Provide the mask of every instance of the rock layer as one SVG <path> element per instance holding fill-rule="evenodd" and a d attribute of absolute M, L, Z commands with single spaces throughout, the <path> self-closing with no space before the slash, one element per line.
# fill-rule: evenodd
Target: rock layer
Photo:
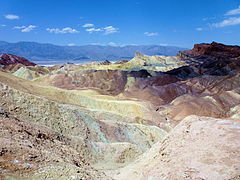
<path fill-rule="evenodd" d="M 1 129 L 0 136 L 0 141 L 1 145 L 0 152 L 0 168 L 1 174 L 3 174 L 9 178 L 23 179 L 27 179 L 30 177 L 34 179 L 67 179 L 73 176 L 80 178 L 91 179 L 108 179 L 105 175 L 93 169 L 89 164 L 87 154 L 83 156 L 80 152 L 81 147 L 76 148 L 77 144 L 69 138 L 44 126 L 32 123 L 28 121 L 23 121 L 16 119 L 0 118 L 0 125 Z M 58 169 L 63 169 L 62 171 L 56 170 Z M 55 173 L 52 169 L 56 169 Z"/>

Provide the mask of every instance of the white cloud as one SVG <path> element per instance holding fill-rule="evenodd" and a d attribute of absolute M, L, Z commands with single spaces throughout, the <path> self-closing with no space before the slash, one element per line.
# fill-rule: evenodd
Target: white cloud
<path fill-rule="evenodd" d="M 117 43 L 111 42 L 110 42 L 106 45 L 115 47 L 122 46 L 122 45 Z"/>
<path fill-rule="evenodd" d="M 112 26 L 108 26 L 102 29 L 106 32 L 103 33 L 106 35 L 115 33 L 119 32 L 119 29 Z"/>
<path fill-rule="evenodd" d="M 91 43 L 88 45 L 97 45 L 104 46 L 106 44 L 98 43 Z"/>
<path fill-rule="evenodd" d="M 17 15 L 12 14 L 8 14 L 4 16 L 5 18 L 11 20 L 19 19 L 21 18 Z"/>
<path fill-rule="evenodd" d="M 90 28 L 85 30 L 90 33 L 103 31 L 103 29 L 99 28 Z"/>
<path fill-rule="evenodd" d="M 0 27 L 5 27 L 7 25 L 3 24 L 0 24 Z"/>
<path fill-rule="evenodd" d="M 120 31 L 117 30 L 119 29 L 112 26 L 106 26 L 108 27 L 100 28 L 89 28 L 85 30 L 90 33 L 97 32 L 105 31 L 104 32 L 105 35 L 116 33 Z"/>
<path fill-rule="evenodd" d="M 21 29 L 26 28 L 26 26 L 16 26 L 12 29 Z"/>
<path fill-rule="evenodd" d="M 75 46 L 77 45 L 73 43 L 69 43 L 68 46 Z"/>
<path fill-rule="evenodd" d="M 90 45 L 95 45 L 104 46 L 108 46 L 119 47 L 123 47 L 127 45 L 123 44 L 113 42 L 108 42 L 110 43 L 90 43 Z M 133 46 L 137 44 L 128 44 L 128 45 L 132 45 Z"/>
<path fill-rule="evenodd" d="M 144 35 L 149 36 L 158 36 L 158 33 L 156 32 L 145 32 Z"/>
<path fill-rule="evenodd" d="M 197 28 L 196 27 L 196 31 L 203 31 L 203 28 L 199 28 L 201 27 Z"/>
<path fill-rule="evenodd" d="M 29 32 L 36 28 L 36 26 L 32 25 L 30 25 L 25 28 L 20 31 L 24 32 Z"/>
<path fill-rule="evenodd" d="M 238 25 L 240 24 L 240 17 L 234 17 L 226 19 L 221 22 L 212 24 L 211 26 L 218 28 L 223 27 L 229 26 Z"/>
<path fill-rule="evenodd" d="M 61 29 L 57 28 L 47 28 L 46 30 L 50 32 L 50 33 L 61 34 L 71 33 L 71 34 L 75 33 L 79 33 L 79 31 L 75 29 L 68 27 L 66 27 Z"/>
<path fill-rule="evenodd" d="M 112 42 L 110 42 L 106 44 L 107 46 L 118 47 L 132 46 L 137 46 L 137 44 L 124 44 Z"/>
<path fill-rule="evenodd" d="M 167 44 L 158 44 L 161 46 L 170 46 Z"/>
<path fill-rule="evenodd" d="M 36 26 L 32 25 L 28 25 L 30 26 L 16 26 L 12 29 L 21 29 L 21 32 L 29 32 L 36 28 Z"/>
<path fill-rule="evenodd" d="M 81 27 L 87 28 L 94 27 L 94 24 L 88 23 L 86 24 L 85 24 Z"/>
<path fill-rule="evenodd" d="M 111 42 L 109 42 L 108 45 L 111 46 L 118 46 L 117 43 Z"/>
<path fill-rule="evenodd" d="M 91 27 L 93 28 L 87 28 L 86 31 L 90 33 L 97 32 L 104 32 L 105 35 L 111 34 L 119 32 L 119 29 L 112 26 L 107 26 L 103 28 L 97 28 Z M 85 27 L 87 27 L 86 25 Z"/>
<path fill-rule="evenodd" d="M 240 14 L 240 6 L 236 9 L 234 9 L 229 11 L 224 15 L 227 16 L 236 15 Z"/>

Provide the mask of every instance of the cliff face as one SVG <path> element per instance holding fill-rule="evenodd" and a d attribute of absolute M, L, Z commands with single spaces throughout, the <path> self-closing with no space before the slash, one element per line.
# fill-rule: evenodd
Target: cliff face
<path fill-rule="evenodd" d="M 221 60 L 225 59 L 232 60 L 240 60 L 240 47 L 238 46 L 231 46 L 218 43 L 214 42 L 210 43 L 212 44 L 204 44 L 206 43 L 200 44 L 195 44 L 193 49 L 191 50 L 187 50 L 182 52 L 185 54 L 193 57 L 196 56 L 202 56 L 215 59 Z"/>

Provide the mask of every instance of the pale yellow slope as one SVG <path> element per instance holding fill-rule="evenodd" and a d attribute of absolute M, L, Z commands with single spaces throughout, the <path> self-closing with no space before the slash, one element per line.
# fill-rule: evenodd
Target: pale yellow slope
<path fill-rule="evenodd" d="M 38 83 L 31 81 L 26 80 L 19 78 L 7 73 L 0 72 L 0 82 L 7 85 L 19 90 L 39 96 L 40 96 L 62 103 L 78 105 L 93 109 L 112 112 L 124 116 L 128 116 L 146 119 L 152 119 L 151 114 L 146 107 L 149 106 L 143 102 L 141 102 L 130 100 L 118 100 L 117 97 L 101 95 L 96 92 L 92 90 L 65 90 L 50 86 L 42 85 Z"/>

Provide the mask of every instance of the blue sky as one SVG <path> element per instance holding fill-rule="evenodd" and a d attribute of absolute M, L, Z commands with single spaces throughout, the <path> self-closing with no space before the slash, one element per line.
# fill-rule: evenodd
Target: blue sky
<path fill-rule="evenodd" d="M 0 40 L 11 42 L 26 41 L 32 41 L 44 43 L 51 43 L 59 45 L 80 45 L 91 44 L 114 45 L 141 44 L 153 44 L 172 45 L 190 48 L 196 43 L 215 41 L 228 44 L 240 44 L 240 0 L 203 0 L 199 1 L 195 0 L 100 0 L 0 0 Z"/>

